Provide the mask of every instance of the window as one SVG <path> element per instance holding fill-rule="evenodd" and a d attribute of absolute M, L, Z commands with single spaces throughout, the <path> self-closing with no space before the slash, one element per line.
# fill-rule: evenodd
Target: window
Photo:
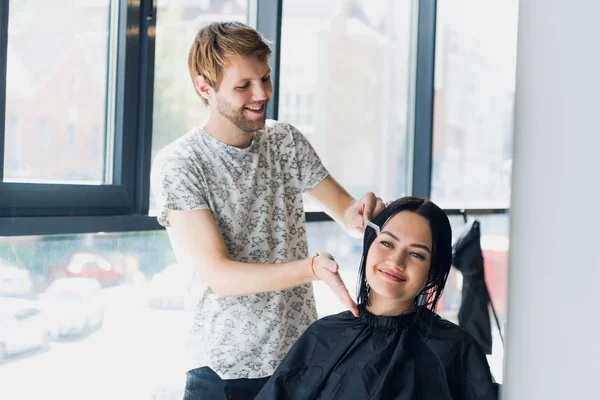
<path fill-rule="evenodd" d="M 466 209 L 473 208 L 502 209 L 510 207 L 510 182 L 512 166 L 512 132 L 515 79 L 518 0 L 494 1 L 483 3 L 473 0 L 463 0 L 459 2 L 440 0 L 437 4 L 436 43 L 434 89 L 433 136 L 431 198 L 441 207 L 449 209 Z M 506 321 L 509 224 L 508 213 L 497 215 L 475 216 L 481 223 L 481 244 L 484 260 L 486 282 L 502 330 Z M 462 275 L 453 267 L 449 276 L 440 311 L 443 316 L 457 323 L 461 303 Z M 502 383 L 504 350 L 496 324 L 492 314 L 493 353 L 488 359 L 494 378 Z M 467 225 L 461 217 L 450 217 L 455 240 L 472 225 L 472 217 Z"/>
<path fill-rule="evenodd" d="M 354 196 L 360 196 L 372 190 L 384 199 L 394 199 L 406 193 L 406 141 L 410 46 L 411 1 L 346 1 L 330 2 L 298 0 L 286 0 L 283 4 L 281 47 L 279 119 L 293 124 L 308 138 L 332 175 Z M 306 210 L 315 211 L 316 206 L 306 203 Z"/>
<path fill-rule="evenodd" d="M 16 303 L 27 309 L 40 309 L 40 313 L 14 326 L 14 335 L 24 341 L 8 343 L 0 371 L 0 398 L 41 398 L 80 399 L 89 397 L 90 387 L 94 387 L 95 396 L 106 399 L 153 398 L 182 398 L 185 381 L 184 346 L 189 321 L 184 310 L 184 299 L 189 272 L 177 265 L 166 231 L 150 232 L 12 237 L 0 237 L 0 320 Z M 329 251 L 336 255 L 349 288 L 354 287 L 362 242 L 344 235 L 345 240 L 339 240 L 340 228 L 333 222 L 308 224 L 311 251 Z M 315 288 L 318 313 L 322 316 L 341 311 L 343 306 L 324 284 L 316 283 Z M 30 385 L 30 376 L 40 377 L 40 384 Z M 324 243 L 317 240 L 322 237 L 328 238 Z M 107 384 L 98 385 L 98 378 Z"/>
<path fill-rule="evenodd" d="M 149 154 L 140 144 L 145 121 L 140 118 L 145 103 L 140 101 L 141 87 L 150 51 L 143 35 L 131 35 L 132 32 L 145 32 L 152 28 L 153 20 L 141 16 L 139 4 L 115 0 L 73 1 L 61 0 L 57 2 L 13 0 L 1 3 L 0 22 L 7 33 L 0 38 L 0 62 L 3 72 L 0 98 L 4 99 L 4 131 L 0 131 L 0 139 L 4 144 L 4 154 L 0 154 L 0 218 L 15 218 L 8 224 L 0 223 L 0 233 L 8 226 L 20 226 L 27 233 L 42 232 L 47 222 L 33 219 L 15 220 L 22 217 L 132 216 L 146 213 L 147 207 L 139 194 L 146 190 L 143 178 L 136 180 L 136 173 L 144 167 Z M 89 220 L 78 219 L 76 231 L 89 231 L 90 227 L 82 228 Z M 99 152 L 94 150 L 93 142 L 104 144 Z M 11 126 L 11 119 L 18 122 L 16 128 Z M 115 219 L 111 226 L 124 222 Z M 57 224 L 57 232 L 64 224 Z"/>
<path fill-rule="evenodd" d="M 190 79 L 187 62 L 189 50 L 198 31 L 201 27 L 216 20 L 228 20 L 248 23 L 248 0 L 201 1 L 194 2 L 158 0 L 157 6 L 158 20 L 156 38 L 154 85 L 153 132 L 152 141 L 152 160 L 158 151 L 196 126 L 202 125 L 208 118 L 208 111 L 195 91 Z M 150 205 L 151 214 L 155 214 L 154 200 L 151 195 Z"/>
<path fill-rule="evenodd" d="M 431 198 L 444 208 L 508 208 L 510 203 L 510 181 L 512 162 L 512 137 L 516 58 L 517 0 L 504 1 L 496 0 L 483 3 L 476 0 L 464 0 L 460 2 L 438 0 L 434 100 L 434 117 Z"/>
<path fill-rule="evenodd" d="M 451 216 L 450 221 L 452 229 L 454 242 L 465 232 L 469 229 L 475 220 L 479 221 L 481 232 L 481 245 L 484 261 L 484 273 L 491 300 L 498 317 L 502 331 L 502 335 L 505 335 L 504 326 L 507 316 L 506 309 L 507 303 L 508 265 L 509 235 L 509 221 L 508 214 L 500 214 L 468 217 L 467 222 L 460 216 Z M 454 266 L 450 272 L 442 299 L 438 306 L 438 313 L 447 319 L 458 324 L 458 314 L 462 301 L 463 278 L 461 273 Z M 493 342 L 492 354 L 487 357 L 493 375 L 497 382 L 502 383 L 503 371 L 504 349 L 494 316 L 490 308 L 492 338 Z"/>
<path fill-rule="evenodd" d="M 111 184 L 111 178 L 105 174 L 104 157 L 94 155 L 90 146 L 81 146 L 77 144 L 100 140 L 94 135 L 101 135 L 115 122 L 107 119 L 107 107 L 113 107 L 108 96 L 110 86 L 115 84 L 108 73 L 110 65 L 115 62 L 109 55 L 111 0 L 81 2 L 33 0 L 29 1 L 11 1 L 9 11 L 6 94 L 6 115 L 13 115 L 22 122 L 18 138 L 8 130 L 5 139 L 6 149 L 15 149 L 21 158 L 19 163 L 13 163 L 10 156 L 5 157 L 3 182 Z M 46 135 L 52 135 L 51 142 L 55 150 L 37 145 L 42 128 Z M 39 125 L 39 121 L 44 121 L 44 125 L 55 127 L 52 131 Z M 93 130 L 98 125 L 104 128 L 100 131 Z M 59 157 L 58 152 L 67 153 Z M 69 133 L 76 132 L 76 136 Z"/>
<path fill-rule="evenodd" d="M 45 398 L 76 399 L 89 398 L 90 388 L 94 388 L 94 398 L 116 399 L 135 398 L 182 398 L 185 373 L 180 367 L 186 330 L 183 298 L 186 276 L 176 265 L 166 231 L 134 233 L 38 236 L 0 238 L 0 320 L 7 326 L 3 316 L 14 316 L 8 331 L 1 329 L 0 398 Z M 29 384 L 32 374 L 42 379 L 35 385 Z M 152 362 L 147 362 L 150 353 Z"/>

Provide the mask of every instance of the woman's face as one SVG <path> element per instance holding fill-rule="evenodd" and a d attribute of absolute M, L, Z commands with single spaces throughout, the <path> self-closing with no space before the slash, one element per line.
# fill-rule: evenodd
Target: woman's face
<path fill-rule="evenodd" d="M 412 304 L 413 300 L 422 290 L 427 280 L 431 264 L 432 239 L 430 226 L 427 219 L 411 211 L 402 211 L 395 215 L 382 227 L 381 232 L 373 242 L 367 254 L 366 269 L 366 278 L 371 288 L 370 297 L 371 302 L 379 302 L 385 298 L 396 303 Z"/>

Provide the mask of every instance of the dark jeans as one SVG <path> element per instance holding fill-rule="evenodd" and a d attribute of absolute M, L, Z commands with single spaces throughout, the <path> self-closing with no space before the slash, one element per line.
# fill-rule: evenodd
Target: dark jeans
<path fill-rule="evenodd" d="M 187 372 L 184 400 L 253 400 L 260 391 L 269 378 L 268 377 L 256 379 L 238 379 L 222 380 L 210 367 L 202 367 Z"/>

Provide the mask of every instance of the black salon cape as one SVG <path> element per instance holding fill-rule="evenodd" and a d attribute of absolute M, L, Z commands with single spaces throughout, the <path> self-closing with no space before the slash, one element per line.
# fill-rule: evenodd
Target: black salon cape
<path fill-rule="evenodd" d="M 361 308 L 359 318 L 355 318 L 349 311 L 323 318 L 312 324 L 298 340 L 256 398 L 256 400 L 345 399 L 355 400 L 372 399 L 398 400 L 421 399 L 447 400 L 498 399 L 498 387 L 493 381 L 485 355 L 472 337 L 461 328 L 426 309 L 420 310 L 421 315 L 415 319 L 415 313 L 396 317 L 386 317 L 376 316 Z"/>

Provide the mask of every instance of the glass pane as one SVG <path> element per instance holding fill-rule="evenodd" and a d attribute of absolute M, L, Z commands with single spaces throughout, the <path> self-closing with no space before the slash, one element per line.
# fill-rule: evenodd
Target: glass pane
<path fill-rule="evenodd" d="M 208 117 L 209 110 L 205 107 L 196 93 L 190 78 L 188 67 L 188 54 L 195 36 L 201 27 L 216 20 L 240 21 L 247 24 L 248 0 L 196 1 L 198 2 L 163 0 L 158 0 L 157 5 L 156 49 L 155 59 L 152 158 L 165 146 L 186 133 L 195 126 L 202 125 Z M 151 215 L 156 213 L 154 200 L 151 195 L 150 204 Z"/>
<path fill-rule="evenodd" d="M 184 300 L 186 272 L 177 265 L 165 231 L 153 232 L 64 236 L 0 238 L 0 383 L 0 399 L 36 399 L 41 398 L 64 399 L 181 399 L 186 374 L 178 364 L 182 360 L 186 331 Z M 31 384 L 31 376 L 35 376 L 35 384 Z"/>
<path fill-rule="evenodd" d="M 112 151 L 106 140 L 113 124 L 106 117 L 113 108 L 111 97 L 107 95 L 115 85 L 112 76 L 116 59 L 110 55 L 114 40 L 117 35 L 116 29 L 112 29 L 116 8 L 110 5 L 117 1 L 105 0 L 66 2 L 55 3 L 44 0 L 19 1 L 15 0 L 10 2 L 8 34 L 4 182 L 21 182 L 83 184 L 111 184 L 111 166 L 106 161 L 106 155 Z"/>
<path fill-rule="evenodd" d="M 346 1 L 286 0 L 283 4 L 283 17 L 281 47 L 279 119 L 295 125 L 310 141 L 332 175 L 354 196 L 360 196 L 370 190 L 386 200 L 397 198 L 405 193 L 406 171 L 406 135 L 410 47 L 411 1 L 368 0 Z M 306 203 L 306 210 L 316 210 L 316 206 Z"/>
<path fill-rule="evenodd" d="M 431 198 L 444 208 L 504 208 L 510 205 L 510 181 L 512 161 L 513 110 L 515 83 L 518 0 L 497 0 L 489 1 L 467 0 L 455 1 L 442 0 L 438 3 L 436 50 L 432 187 Z"/>

